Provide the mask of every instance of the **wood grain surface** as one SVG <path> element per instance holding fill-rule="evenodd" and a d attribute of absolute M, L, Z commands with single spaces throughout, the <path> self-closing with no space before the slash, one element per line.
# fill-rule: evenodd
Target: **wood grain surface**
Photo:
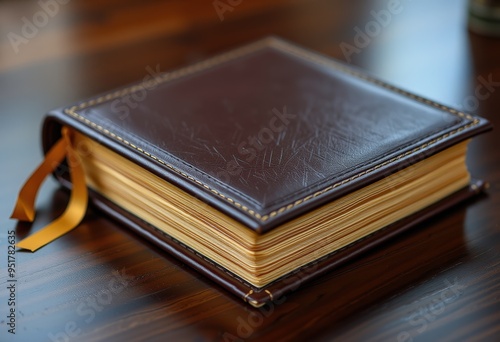
<path fill-rule="evenodd" d="M 291 0 L 169 0 L 117 0 L 57 1 L 41 0 L 52 4 L 51 17 L 38 1 L 1 1 L 0 9 L 0 341 L 310 341 L 500 341 L 500 111 L 500 39 L 480 36 L 467 31 L 467 2 L 463 0 L 400 0 L 398 12 L 385 17 L 383 25 L 370 24 L 382 10 L 389 10 L 391 1 Z M 276 35 L 364 69 L 384 80 L 418 94 L 488 118 L 498 129 L 472 141 L 466 160 L 473 176 L 490 182 L 488 193 L 451 209 L 309 284 L 297 282 L 298 291 L 261 310 L 253 309 L 177 261 L 91 208 L 80 227 L 35 253 L 16 251 L 14 279 L 7 268 L 9 235 L 19 239 L 39 229 L 63 211 L 69 195 L 49 178 L 38 197 L 38 216 L 34 224 L 20 224 L 8 219 L 20 186 L 41 160 L 40 124 L 46 111 L 143 78 L 150 68 L 162 71 L 171 70 L 268 35 Z M 357 32 L 372 29 L 370 37 L 350 55 L 343 52 L 347 44 L 355 46 Z M 15 308 L 15 335 L 9 333 L 10 309 Z M 8 305 L 14 282 L 15 307 Z M 39 24 L 31 31 L 23 26 L 35 21 Z M 227 7 L 219 14 L 214 5 Z"/>

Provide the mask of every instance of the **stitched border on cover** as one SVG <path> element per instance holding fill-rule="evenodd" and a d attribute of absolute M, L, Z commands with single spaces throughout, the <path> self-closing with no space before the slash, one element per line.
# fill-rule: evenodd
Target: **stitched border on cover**
<path fill-rule="evenodd" d="M 205 70 L 211 67 L 246 55 L 268 45 L 306 60 L 322 65 L 332 67 L 343 72 L 405 96 L 430 106 L 440 109 L 465 120 L 469 120 L 469 123 L 455 129 L 415 148 L 374 166 L 366 170 L 309 195 L 285 205 L 278 209 L 263 215 L 214 189 L 208 185 L 198 180 L 116 134 L 79 114 L 77 111 L 129 94 L 142 89 L 142 85 L 136 85 L 104 95 L 95 99 L 83 102 L 78 105 L 65 109 L 65 113 L 77 119 L 93 129 L 97 130 L 129 147 L 134 149 L 166 167 L 172 171 L 204 188 L 247 214 L 264 223 L 268 220 L 310 200 L 383 167 L 426 148 L 442 140 L 479 124 L 480 120 L 468 114 L 450 108 L 435 102 L 410 93 L 375 79 L 327 58 L 310 52 L 282 41 L 273 38 L 269 38 L 187 67 L 163 75 L 160 83 L 162 83 L 201 71 Z"/>

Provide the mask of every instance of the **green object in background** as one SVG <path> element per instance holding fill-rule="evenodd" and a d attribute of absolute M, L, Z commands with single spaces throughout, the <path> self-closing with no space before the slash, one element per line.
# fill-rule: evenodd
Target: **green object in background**
<path fill-rule="evenodd" d="M 500 0 L 470 0 L 469 9 L 469 29 L 474 32 L 479 34 L 491 36 L 496 36 L 500 37 Z"/>

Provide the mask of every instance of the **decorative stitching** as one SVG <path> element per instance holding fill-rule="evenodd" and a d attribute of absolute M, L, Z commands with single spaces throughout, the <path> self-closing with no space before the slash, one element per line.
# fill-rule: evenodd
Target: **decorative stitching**
<path fill-rule="evenodd" d="M 273 38 L 269 38 L 207 60 L 163 75 L 158 83 L 162 83 L 204 70 L 214 66 L 252 53 L 266 46 L 270 46 L 317 64 L 332 67 L 343 72 L 428 105 L 462 118 L 472 121 L 468 124 L 460 127 L 411 150 L 397 156 L 351 177 L 338 182 L 303 198 L 282 206 L 282 207 L 267 214 L 262 215 L 190 176 L 168 163 L 131 143 L 125 139 L 97 124 L 77 113 L 79 110 L 111 100 L 142 89 L 140 85 L 136 85 L 86 101 L 63 111 L 89 126 L 136 150 L 180 175 L 182 177 L 194 182 L 198 185 L 203 187 L 237 208 L 263 222 L 282 214 L 301 204 L 374 171 L 419 151 L 444 139 L 478 124 L 481 121 L 473 116 L 410 93 L 352 69 L 332 60 Z"/>
<path fill-rule="evenodd" d="M 403 150 L 409 146 L 414 145 L 416 142 L 424 140 L 438 133 L 438 132 L 442 132 L 451 128 L 457 125 L 457 122 L 453 122 L 453 123 L 437 130 L 431 132 L 422 137 L 420 137 L 411 141 L 406 144 L 401 146 L 386 153 L 386 155 L 391 155 L 399 150 Z M 374 161 L 382 159 L 379 157 L 372 159 L 363 163 L 358 164 L 353 168 L 357 169 L 365 167 L 367 165 L 372 164 Z M 308 190 L 309 189 L 304 189 L 306 190 L 301 190 L 296 192 L 289 195 L 284 196 L 279 200 L 283 201 L 298 194 Z M 328 180 L 342 177 L 352 172 L 352 170 L 347 170 L 336 175 Z M 310 185 L 311 188 L 313 188 L 318 184 L 326 182 L 326 179 Z M 360 176 L 365 175 L 368 171 L 361 171 Z M 270 206 L 276 203 L 276 201 L 269 203 Z M 284 208 L 280 208 L 282 209 L 278 209 L 278 214 L 280 213 L 279 210 L 284 210 Z M 461 124 L 463 121 L 463 119 L 459 119 Z M 318 194 L 316 197 L 319 195 L 319 191 L 314 194 Z"/>
<path fill-rule="evenodd" d="M 255 200 L 249 197 L 245 194 L 236 189 L 231 188 L 223 183 L 222 183 L 216 178 L 197 169 L 193 166 L 187 163 L 183 160 L 165 151 L 162 151 L 168 155 L 168 157 L 173 159 L 187 168 L 191 169 L 195 172 L 202 173 L 205 177 L 209 178 L 215 182 L 220 186 L 224 188 L 234 192 L 243 197 L 250 202 L 256 205 L 260 204 Z M 139 141 L 154 148 L 154 145 L 139 136 L 138 136 L 133 133 L 127 133 Z M 191 176 L 186 175 L 187 178 L 195 182 L 199 184 L 197 185 L 203 186 L 203 184 Z M 131 143 L 130 142 L 130 146 L 136 149 L 142 153 L 144 150 Z M 119 130 L 119 126 L 112 122 L 106 122 L 111 126 Z M 158 162 L 165 164 L 162 160 L 159 160 L 156 156 L 152 155 L 151 158 Z M 254 210 L 248 209 L 249 212 Z M 222 193 L 221 195 L 223 198 L 224 196 Z"/>

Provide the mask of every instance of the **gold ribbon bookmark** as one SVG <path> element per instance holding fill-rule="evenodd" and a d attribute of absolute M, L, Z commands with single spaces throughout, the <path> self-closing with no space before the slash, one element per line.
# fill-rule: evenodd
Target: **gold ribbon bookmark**
<path fill-rule="evenodd" d="M 66 157 L 69 168 L 70 178 L 72 185 L 70 201 L 64 213 L 58 218 L 37 232 L 17 243 L 18 248 L 28 249 L 33 252 L 68 232 L 77 226 L 83 218 L 86 212 L 88 200 L 88 196 L 83 167 L 79 156 L 73 148 L 70 137 L 70 132 L 67 127 L 63 127 L 62 132 L 62 136 L 51 148 L 46 155 L 44 160 L 28 179 L 21 189 L 14 209 L 11 218 L 30 222 L 34 221 L 35 213 L 34 206 L 37 193 L 41 185 L 47 176 L 55 170 Z"/>

